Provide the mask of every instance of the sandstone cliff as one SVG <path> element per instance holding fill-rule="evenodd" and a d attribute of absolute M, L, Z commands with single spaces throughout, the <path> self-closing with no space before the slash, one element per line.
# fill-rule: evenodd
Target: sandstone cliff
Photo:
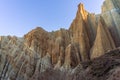
<path fill-rule="evenodd" d="M 91 59 L 98 57 L 102 55 L 106 52 L 111 50 L 115 48 L 115 44 L 108 29 L 105 24 L 103 20 L 102 22 L 102 18 L 101 18 L 98 24 L 97 33 L 96 38 L 94 42 L 94 44 L 91 50 L 91 54 L 89 55 L 91 55 Z"/>
<path fill-rule="evenodd" d="M 120 20 L 120 4 L 119 6 L 120 1 L 118 0 L 105 0 L 102 7 L 102 11 L 101 15 L 105 21 L 105 22 L 107 25 L 108 29 L 109 29 L 114 41 L 116 46 L 119 47 L 120 45 L 120 25 L 119 27 L 120 23 L 119 24 Z"/>
<path fill-rule="evenodd" d="M 114 79 L 114 75 L 116 75 L 120 71 L 119 66 L 120 62 L 119 57 L 119 53 L 120 49 L 117 47 L 120 47 L 120 1 L 118 0 L 105 0 L 102 7 L 102 13 L 98 15 L 91 13 L 87 12 L 84 8 L 84 6 L 81 2 L 78 6 L 78 10 L 75 18 L 71 24 L 70 28 L 68 30 L 62 29 L 56 31 L 48 32 L 43 29 L 40 27 L 38 27 L 29 32 L 22 37 L 21 38 L 13 36 L 0 36 L 0 80 L 57 80 L 55 79 L 62 80 L 77 80 L 81 79 L 88 80 L 109 80 Z M 98 69 L 103 68 L 103 71 Z M 85 77 L 85 75 L 88 75 L 88 78 Z M 104 77 L 103 79 L 104 75 L 105 73 L 105 79 Z M 109 61 L 107 64 L 107 60 Z M 99 61 L 101 62 L 99 65 Z"/>

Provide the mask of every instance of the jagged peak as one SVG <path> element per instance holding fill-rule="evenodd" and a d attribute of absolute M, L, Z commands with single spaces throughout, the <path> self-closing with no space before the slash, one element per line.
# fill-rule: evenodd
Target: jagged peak
<path fill-rule="evenodd" d="M 88 12 L 85 10 L 84 5 L 85 4 L 80 3 L 78 6 L 78 11 L 77 15 L 80 14 L 82 15 L 83 20 L 87 19 Z"/>
<path fill-rule="evenodd" d="M 78 6 L 79 10 L 86 10 L 84 8 L 84 4 L 80 3 Z"/>

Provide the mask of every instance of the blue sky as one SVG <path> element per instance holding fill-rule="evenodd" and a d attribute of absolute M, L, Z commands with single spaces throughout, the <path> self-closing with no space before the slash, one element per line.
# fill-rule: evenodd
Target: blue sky
<path fill-rule="evenodd" d="M 60 28 L 64 28 L 68 29 L 71 23 L 75 17 L 77 10 L 77 6 L 80 2 L 85 4 L 84 5 L 86 10 L 93 13 L 100 13 L 102 4 L 104 0 L 0 0 L 0 35 L 11 35 L 22 36 L 31 30 L 38 26 L 40 26 L 41 27 L 47 31 L 58 30 Z"/>

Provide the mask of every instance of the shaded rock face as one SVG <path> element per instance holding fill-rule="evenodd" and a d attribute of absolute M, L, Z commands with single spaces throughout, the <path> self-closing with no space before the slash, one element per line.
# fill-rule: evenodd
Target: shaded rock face
<path fill-rule="evenodd" d="M 81 53 L 77 53 L 79 52 L 77 46 L 74 44 L 69 44 L 67 48 L 66 49 L 65 54 L 65 58 L 64 67 L 67 69 L 76 67 L 80 62 L 80 56 L 79 58 L 80 54 Z"/>
<path fill-rule="evenodd" d="M 119 27 L 120 23 L 119 24 L 120 20 L 120 4 L 119 6 L 120 2 L 119 0 L 105 0 L 102 7 L 102 11 L 101 15 L 105 21 L 105 22 L 107 25 L 108 29 L 109 29 L 115 43 L 116 47 L 119 47 L 120 45 L 120 25 Z"/>
<path fill-rule="evenodd" d="M 120 1 L 118 0 L 105 0 L 102 6 L 102 13 L 107 12 L 105 11 L 109 11 L 113 9 L 116 10 L 114 9 L 119 9 L 120 7 L 119 2 L 120 4 Z"/>
<path fill-rule="evenodd" d="M 84 5 L 80 3 L 78 6 L 78 10 L 75 18 L 71 24 L 70 28 L 67 30 L 61 28 L 60 30 L 49 32 L 46 31 L 40 27 L 38 27 L 27 33 L 24 37 L 20 38 L 13 36 L 1 36 L 0 39 L 0 80 L 58 80 L 80 80 L 78 79 L 87 80 L 110 80 L 119 78 L 118 72 L 119 73 L 120 72 L 119 65 L 119 54 L 120 50 L 118 47 L 120 46 L 120 13 L 119 8 L 120 10 L 120 1 L 118 0 L 105 0 L 102 7 L 102 13 L 98 15 L 93 14 L 88 12 L 84 9 Z M 118 49 L 114 50 L 112 50 L 116 48 L 118 48 Z M 85 77 L 88 76 L 87 78 Z"/>
<path fill-rule="evenodd" d="M 107 27 L 102 27 L 105 26 L 104 21 L 103 23 L 102 18 L 98 24 L 97 33 L 96 37 L 95 42 L 91 50 L 91 59 L 98 57 L 102 55 L 106 52 L 115 48 L 115 45 L 113 40 L 109 32 Z M 101 22 L 102 22 L 102 23 L 101 24 Z"/>

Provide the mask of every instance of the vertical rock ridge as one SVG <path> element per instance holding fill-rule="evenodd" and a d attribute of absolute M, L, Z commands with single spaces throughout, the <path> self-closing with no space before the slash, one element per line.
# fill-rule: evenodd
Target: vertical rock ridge
<path fill-rule="evenodd" d="M 108 29 L 107 28 L 106 26 L 105 28 L 104 20 L 103 22 L 101 18 L 98 24 L 98 26 L 96 38 L 93 46 L 91 52 L 91 59 L 98 57 L 102 55 L 106 52 L 115 48 L 115 45 L 111 36 Z"/>
<path fill-rule="evenodd" d="M 119 7 L 120 1 L 118 0 L 105 0 L 103 5 L 102 8 L 102 13 L 101 14 L 107 26 L 110 31 L 116 46 L 117 47 L 119 47 L 120 45 L 120 25 L 119 27 L 120 23 L 119 24 L 120 20 L 120 14 L 119 16 L 120 12 L 120 5 Z"/>

